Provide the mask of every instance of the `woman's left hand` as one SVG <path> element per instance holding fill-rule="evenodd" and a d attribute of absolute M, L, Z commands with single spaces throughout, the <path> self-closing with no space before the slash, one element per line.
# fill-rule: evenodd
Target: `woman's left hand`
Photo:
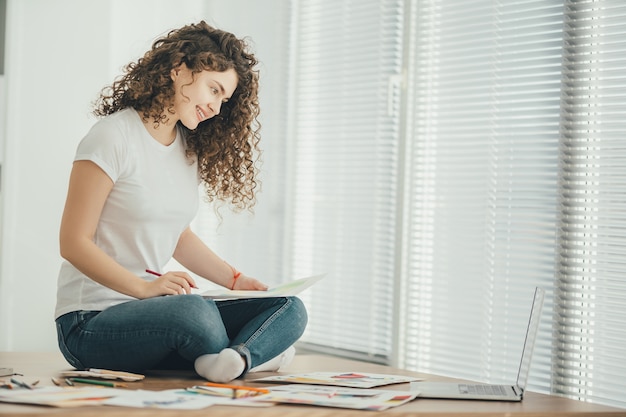
<path fill-rule="evenodd" d="M 264 291 L 268 289 L 267 285 L 254 278 L 247 276 L 242 273 L 234 282 L 233 290 L 255 290 Z"/>

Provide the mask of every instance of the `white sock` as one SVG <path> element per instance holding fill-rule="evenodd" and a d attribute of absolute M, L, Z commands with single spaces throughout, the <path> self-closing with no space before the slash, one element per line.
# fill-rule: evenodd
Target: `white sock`
<path fill-rule="evenodd" d="M 258 372 L 271 371 L 269 372 L 278 371 L 282 367 L 288 365 L 292 360 L 295 355 L 295 346 L 290 346 L 289 348 L 277 356 L 272 359 L 253 368 L 247 372 Z"/>
<path fill-rule="evenodd" d="M 245 362 L 243 358 L 239 353 L 232 349 L 227 348 L 222 350 L 219 354 L 206 354 L 197 358 L 194 363 L 194 367 L 197 373 L 208 380 L 213 382 L 222 383 L 231 381 L 241 375 L 245 368 Z"/>

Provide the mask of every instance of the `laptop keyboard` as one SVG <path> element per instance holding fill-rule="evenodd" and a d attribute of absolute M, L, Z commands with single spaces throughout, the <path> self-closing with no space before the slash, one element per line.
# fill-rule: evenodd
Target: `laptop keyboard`
<path fill-rule="evenodd" d="M 460 384 L 459 389 L 460 393 L 465 394 L 495 395 L 505 395 L 506 391 L 504 387 L 500 385 L 488 385 L 482 384 L 474 385 L 470 385 Z"/>

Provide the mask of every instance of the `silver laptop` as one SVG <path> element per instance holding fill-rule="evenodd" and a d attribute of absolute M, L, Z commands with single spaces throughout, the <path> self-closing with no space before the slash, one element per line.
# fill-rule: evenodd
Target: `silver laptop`
<path fill-rule="evenodd" d="M 526 335 L 522 352 L 521 360 L 516 383 L 512 385 L 475 384 L 447 382 L 411 382 L 411 389 L 419 392 L 418 398 L 466 399 L 509 401 L 522 401 L 531 364 L 531 359 L 539 326 L 545 291 L 537 287 L 535 291 Z"/>

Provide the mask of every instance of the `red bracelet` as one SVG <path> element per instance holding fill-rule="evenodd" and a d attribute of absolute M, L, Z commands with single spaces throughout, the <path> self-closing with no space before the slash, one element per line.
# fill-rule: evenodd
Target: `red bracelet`
<path fill-rule="evenodd" d="M 225 262 L 231 269 L 233 273 L 233 283 L 230 289 L 233 290 L 237 279 L 241 276 L 241 273 L 232 266 L 226 262 Z"/>
<path fill-rule="evenodd" d="M 232 285 L 231 290 L 234 290 L 235 284 L 237 279 L 240 277 L 241 273 L 241 272 L 234 270 L 233 280 L 233 284 Z"/>

